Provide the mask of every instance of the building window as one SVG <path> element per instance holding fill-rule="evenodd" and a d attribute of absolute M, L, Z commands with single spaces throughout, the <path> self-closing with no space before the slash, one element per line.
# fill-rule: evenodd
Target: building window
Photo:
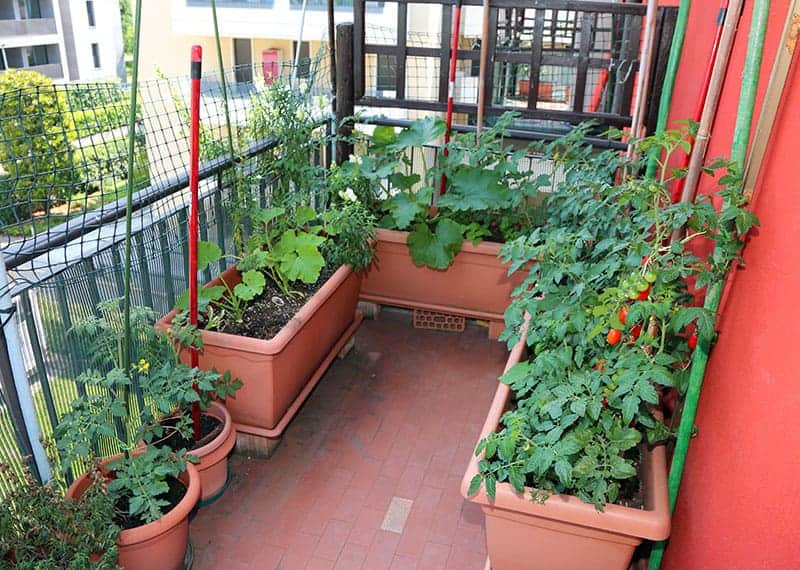
<path fill-rule="evenodd" d="M 397 72 L 395 55 L 391 55 L 377 54 L 376 84 L 377 91 L 396 91 L 396 80 Z"/>
<path fill-rule="evenodd" d="M 39 0 L 19 0 L 20 16 L 21 14 L 22 19 L 37 19 L 43 17 Z"/>
<path fill-rule="evenodd" d="M 86 0 L 86 7 L 89 27 L 95 27 L 96 25 L 94 6 L 94 0 Z"/>
<path fill-rule="evenodd" d="M 27 48 L 26 53 L 28 66 L 33 67 L 43 65 L 50 63 L 48 56 L 47 46 L 43 45 L 33 46 Z"/>
<path fill-rule="evenodd" d="M 93 61 L 95 68 L 100 68 L 101 66 L 99 46 L 97 43 L 92 43 L 91 45 Z"/>

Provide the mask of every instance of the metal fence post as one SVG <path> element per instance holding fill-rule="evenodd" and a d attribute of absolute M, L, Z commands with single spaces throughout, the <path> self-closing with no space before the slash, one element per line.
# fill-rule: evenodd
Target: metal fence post
<path fill-rule="evenodd" d="M 17 320 L 9 286 L 3 255 L 0 253 L 0 379 L 11 413 L 12 419 L 21 420 L 22 425 L 17 428 L 26 437 L 29 448 L 25 453 L 31 453 L 38 478 L 42 482 L 48 481 L 51 477 L 49 461 L 41 441 L 41 431 L 36 414 L 32 393 L 27 377 L 22 359 L 21 344 L 19 338 Z"/>

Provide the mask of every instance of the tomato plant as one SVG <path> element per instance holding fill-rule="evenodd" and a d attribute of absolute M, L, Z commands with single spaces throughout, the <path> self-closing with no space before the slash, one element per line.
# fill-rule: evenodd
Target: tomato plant
<path fill-rule="evenodd" d="M 482 455 L 472 491 L 484 484 L 491 497 L 498 483 L 507 482 L 518 492 L 533 488 L 532 499 L 544 500 L 550 493 L 570 493 L 602 509 L 606 503 L 618 501 L 625 481 L 637 475 L 637 446 L 661 440 L 671 432 L 653 413 L 659 404 L 659 388 L 684 385 L 691 353 L 684 334 L 691 323 L 700 342 L 710 342 L 715 333 L 715 316 L 702 307 L 693 306 L 694 296 L 687 279 L 701 288 L 723 277 L 740 250 L 740 238 L 756 220 L 746 209 L 738 175 L 730 168 L 719 180 L 721 194 L 727 207 L 718 213 L 706 197 L 693 204 L 671 204 L 669 188 L 673 173 L 666 168 L 671 154 L 684 146 L 684 133 L 672 130 L 640 142 L 642 155 L 655 148 L 662 157 L 660 177 L 653 179 L 633 174 L 615 184 L 615 173 L 623 166 L 628 173 L 641 172 L 641 163 L 628 163 L 616 151 L 597 152 L 582 142 L 585 126 L 544 148 L 544 156 L 563 172 L 564 180 L 546 200 L 544 225 L 505 245 L 502 256 L 514 270 L 531 267 L 505 314 L 507 326 L 501 338 L 511 347 L 523 338 L 529 347 L 529 358 L 508 370 L 501 378 L 512 390 L 515 407 L 504 414 L 499 430 L 480 442 L 475 453 Z M 688 242 L 701 235 L 715 241 L 718 255 L 700 259 L 687 248 Z M 672 241 L 673 230 L 686 228 L 686 237 Z"/>

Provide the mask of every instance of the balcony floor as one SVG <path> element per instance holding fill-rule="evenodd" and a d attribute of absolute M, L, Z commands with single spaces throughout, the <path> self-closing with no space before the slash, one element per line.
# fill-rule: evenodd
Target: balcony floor
<path fill-rule="evenodd" d="M 410 312 L 383 309 L 378 320 L 365 320 L 356 335 L 355 347 L 344 360 L 336 360 L 290 426 L 274 455 L 267 460 L 232 457 L 232 483 L 221 500 L 199 511 L 191 526 L 196 569 L 370 569 L 483 569 L 486 557 L 483 515 L 479 507 L 462 499 L 459 485 L 507 356 L 502 344 L 487 340 L 486 329 L 470 323 L 462 334 L 413 330 Z M 397 498 L 413 501 L 401 533 L 380 529 L 392 501 L 408 510 L 409 502 Z"/>

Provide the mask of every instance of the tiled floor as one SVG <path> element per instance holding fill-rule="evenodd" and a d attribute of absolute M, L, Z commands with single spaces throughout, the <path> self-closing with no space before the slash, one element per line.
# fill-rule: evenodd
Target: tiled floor
<path fill-rule="evenodd" d="M 343 361 L 337 359 L 289 428 L 277 452 L 268 461 L 233 457 L 231 486 L 219 501 L 201 510 L 191 524 L 196 569 L 318 569 L 371 570 L 428 569 L 483 570 L 486 557 L 483 517 L 479 507 L 464 501 L 459 492 L 460 482 L 507 354 L 501 345 L 487 340 L 486 329 L 471 324 L 463 334 L 413 330 L 410 313 L 384 310 L 377 321 L 365 320 L 357 334 L 354 350 Z M 413 500 L 402 533 L 381 529 L 387 511 L 394 497 Z M 408 501 L 395 501 L 402 508 L 408 508 Z"/>

